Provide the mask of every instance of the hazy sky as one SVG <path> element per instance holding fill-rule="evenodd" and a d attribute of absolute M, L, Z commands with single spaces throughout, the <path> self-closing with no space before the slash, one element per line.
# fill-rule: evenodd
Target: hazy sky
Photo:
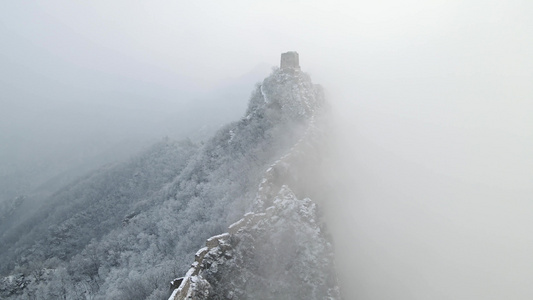
<path fill-rule="evenodd" d="M 277 65 L 281 51 L 298 50 L 302 69 L 310 73 L 314 81 L 324 85 L 338 119 L 338 157 L 345 169 L 336 169 L 339 177 L 338 223 L 331 226 L 344 241 L 341 257 L 354 259 L 343 263 L 354 272 L 351 295 L 366 299 L 532 299 L 533 274 L 533 139 L 533 18 L 533 1 L 391 1 L 99 1 L 64 1 L 1 1 L 0 8 L 0 144 L 16 141 L 13 136 L 23 131 L 29 144 L 45 135 L 37 129 L 44 123 L 63 132 L 70 122 L 86 127 L 115 124 L 92 132 L 112 131 L 121 124 L 134 124 L 136 119 L 148 120 L 170 109 L 178 110 L 199 95 L 245 73 L 261 63 Z M 102 123 L 99 117 L 115 120 Z"/>

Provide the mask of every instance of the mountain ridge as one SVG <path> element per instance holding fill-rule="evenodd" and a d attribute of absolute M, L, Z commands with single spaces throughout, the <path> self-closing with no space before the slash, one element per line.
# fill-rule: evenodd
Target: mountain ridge
<path fill-rule="evenodd" d="M 190 259 L 205 240 L 211 236 L 224 231 L 227 226 L 239 219 L 247 211 L 259 206 L 255 203 L 257 188 L 270 165 L 289 151 L 305 134 L 313 116 L 324 104 L 323 90 L 312 83 L 308 75 L 298 70 L 274 69 L 271 75 L 254 89 L 245 116 L 238 121 L 226 125 L 200 147 L 187 160 L 179 173 L 157 190 L 131 204 L 124 214 L 120 216 L 120 226 L 116 226 L 100 238 L 90 240 L 82 250 L 63 259 L 53 256 L 40 261 L 34 265 L 33 271 L 41 270 L 39 266 L 49 270 L 26 286 L 8 295 L 9 299 L 40 298 L 46 299 L 57 298 L 76 299 L 89 297 L 95 299 L 158 299 L 169 298 L 168 280 L 188 269 Z M 116 194 L 108 194 L 109 200 L 115 199 Z M 67 240 L 72 229 L 66 228 Z M 0 292 L 6 290 L 0 285 Z M 49 234 L 46 228 L 43 235 Z"/>

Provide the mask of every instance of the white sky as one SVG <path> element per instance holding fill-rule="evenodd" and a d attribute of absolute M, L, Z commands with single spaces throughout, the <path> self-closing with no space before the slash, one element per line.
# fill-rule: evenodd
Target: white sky
<path fill-rule="evenodd" d="M 0 96 L 0 117 L 7 121 L 23 112 L 11 108 L 61 95 L 61 101 L 83 105 L 94 98 L 79 97 L 79 91 L 130 93 L 165 99 L 160 105 L 184 105 L 191 97 L 247 72 L 259 63 L 278 64 L 280 53 L 291 50 L 299 51 L 302 69 L 310 73 L 314 81 L 324 85 L 338 118 L 340 145 L 354 151 L 340 156 L 353 174 L 353 180 L 376 176 L 367 186 L 351 196 L 350 203 L 341 203 L 359 212 L 345 217 L 362 219 L 354 234 L 374 236 L 372 243 L 356 238 L 365 252 L 373 246 L 390 251 L 365 256 L 353 263 L 363 270 L 377 270 L 381 260 L 383 271 L 369 274 L 354 293 L 362 299 L 392 299 L 386 290 L 395 291 L 395 299 L 530 299 L 533 276 L 533 205 L 533 120 L 533 1 L 418 1 L 414 0 L 332 1 L 3 1 L 0 6 L 0 83 L 4 91 Z M 406 264 L 415 265 L 422 236 L 426 242 L 424 263 L 409 277 L 402 272 Z M 514 265 L 505 260 L 486 270 L 481 267 L 503 257 L 513 260 Z M 412 211 L 418 211 L 434 220 L 442 217 L 450 222 L 432 223 Z M 453 272 L 439 264 L 432 269 L 431 262 L 447 260 Z M 460 238 L 474 245 L 457 251 Z M 439 243 L 447 243 L 453 256 L 443 253 Z M 406 215 L 393 213 L 390 208 L 395 197 L 398 210 Z M 392 214 L 397 220 L 388 225 L 381 221 Z M 473 259 L 479 252 L 490 248 L 485 258 Z M 9 132 L 9 121 L 0 122 L 3 132 Z M 428 231 L 412 238 L 420 227 L 426 227 Z M 396 227 L 400 233 L 380 235 L 378 231 L 393 232 Z M 60 92 L 73 88 L 72 98 Z M 416 286 L 423 280 L 427 283 L 418 292 Z M 363 264 L 374 255 L 377 262 Z M 464 236 L 453 235 L 463 229 L 467 231 Z M 450 236 L 442 241 L 434 236 Z M 403 251 L 414 256 L 402 257 Z M 173 100 L 178 93 L 184 97 Z"/>

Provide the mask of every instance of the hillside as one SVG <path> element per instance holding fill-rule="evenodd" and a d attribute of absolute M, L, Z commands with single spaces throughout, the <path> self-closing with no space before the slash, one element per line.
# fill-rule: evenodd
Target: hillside
<path fill-rule="evenodd" d="M 21 230 L 9 236 L 5 246 L 10 255 L 8 260 L 2 259 L 2 269 L 5 275 L 12 274 L 1 282 L 0 289 L 3 297 L 12 299 L 164 299 L 170 295 L 168 281 L 188 270 L 194 255 L 207 238 L 226 231 L 228 226 L 241 218 L 245 212 L 265 210 L 276 202 L 269 194 L 263 200 L 258 194 L 258 188 L 273 164 L 290 153 L 296 153 L 290 161 L 294 161 L 294 167 L 280 166 L 277 170 L 292 174 L 298 174 L 298 166 L 306 166 L 300 161 L 309 159 L 293 150 L 309 132 L 324 105 L 323 91 L 312 83 L 308 75 L 295 68 L 274 69 L 274 72 L 253 90 L 245 116 L 239 121 L 226 125 L 201 147 L 185 142 L 178 143 L 165 141 L 143 155 L 117 168 L 103 169 L 75 183 L 56 194 L 53 203 L 28 225 L 29 231 Z M 275 176 L 276 181 L 285 179 L 295 192 L 294 201 L 311 195 L 314 188 L 299 184 L 295 176 Z M 316 231 L 319 225 L 312 225 L 326 253 L 329 246 L 324 234 Z M 275 195 L 285 183 L 274 181 L 269 188 Z M 327 259 L 322 267 L 332 268 L 332 260 Z M 309 147 L 313 140 L 308 137 L 303 143 Z M 156 150 L 170 146 L 172 151 Z M 283 226 L 276 230 L 286 230 Z"/>

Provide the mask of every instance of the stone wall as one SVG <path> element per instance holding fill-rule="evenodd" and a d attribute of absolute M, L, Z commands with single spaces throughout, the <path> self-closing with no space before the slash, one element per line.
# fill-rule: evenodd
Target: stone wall
<path fill-rule="evenodd" d="M 290 68 L 295 69 L 300 69 L 299 60 L 299 56 L 297 52 L 293 51 L 289 52 L 283 53 L 281 55 L 280 69 L 286 69 Z"/>
<path fill-rule="evenodd" d="M 261 222 L 274 218 L 284 209 L 284 203 L 276 200 L 288 196 L 284 194 L 292 194 L 295 199 L 299 196 L 306 197 L 308 193 L 302 190 L 301 186 L 304 186 L 301 181 L 307 181 L 299 172 L 302 164 L 309 163 L 309 158 L 316 162 L 314 150 L 315 146 L 313 142 L 320 131 L 315 124 L 315 117 L 313 112 L 302 138 L 283 156 L 267 169 L 258 187 L 258 191 L 252 208 L 253 212 L 246 213 L 243 218 L 228 227 L 228 232 L 209 238 L 206 242 L 206 246 L 198 251 L 195 256 L 195 260 L 191 267 L 184 277 L 175 279 L 171 285 L 174 290 L 169 300 L 195 299 L 206 299 L 201 292 L 209 289 L 209 283 L 202 276 L 202 269 L 205 263 L 204 257 L 225 255 L 223 250 L 227 248 L 231 249 L 231 239 Z M 281 55 L 281 68 L 299 69 L 298 52 L 288 52 Z M 296 188 L 296 196 L 289 187 Z M 261 89 L 266 102 L 266 97 Z"/>
<path fill-rule="evenodd" d="M 259 186 L 254 205 L 255 212 L 249 212 L 245 214 L 243 218 L 232 224 L 228 228 L 228 232 L 208 238 L 206 242 L 206 247 L 199 249 L 195 255 L 195 260 L 188 271 L 185 276 L 175 279 L 171 283 L 171 287 L 174 291 L 168 300 L 199 299 L 204 299 L 194 294 L 199 290 L 197 284 L 210 285 L 199 275 L 203 265 L 203 259 L 211 251 L 216 252 L 221 245 L 229 245 L 230 238 L 241 231 L 252 227 L 265 219 L 270 218 L 278 213 L 281 208 L 273 202 L 281 194 L 292 192 L 283 182 L 290 182 L 289 178 L 294 176 L 291 172 L 291 165 L 295 164 L 295 159 L 301 156 L 305 156 L 305 152 L 311 147 L 308 142 L 312 137 L 316 128 L 313 117 L 301 139 L 283 156 L 268 168 Z"/>

